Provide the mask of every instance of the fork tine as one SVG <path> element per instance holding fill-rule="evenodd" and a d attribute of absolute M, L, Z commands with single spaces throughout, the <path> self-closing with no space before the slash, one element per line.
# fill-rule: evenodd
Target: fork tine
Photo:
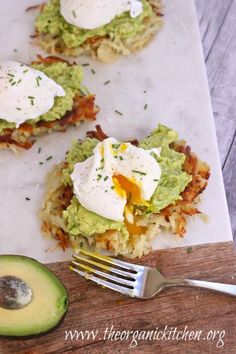
<path fill-rule="evenodd" d="M 92 281 L 93 281 L 99 285 L 106 287 L 110 289 L 126 295 L 133 296 L 135 296 L 132 289 L 130 289 L 123 287 L 119 285 L 114 284 L 107 281 L 99 278 L 91 274 L 89 274 L 76 268 L 72 266 L 70 266 L 70 270 Z"/>
<path fill-rule="evenodd" d="M 118 266 L 122 268 L 127 271 L 134 271 L 136 272 L 143 269 L 143 266 L 137 265 L 122 261 L 120 261 L 111 257 L 106 256 L 96 253 L 88 251 L 89 250 L 80 249 L 79 252 L 92 258 L 98 259 L 104 262 L 104 261 L 110 264 Z"/>
<path fill-rule="evenodd" d="M 121 286 L 126 285 L 133 288 L 134 286 L 134 281 L 132 281 L 114 276 L 108 273 L 102 272 L 96 269 L 94 269 L 83 264 L 75 261 L 72 261 L 72 264 L 81 268 L 90 273 L 93 273 L 100 276 L 115 282 L 120 284 Z"/>
<path fill-rule="evenodd" d="M 85 262 L 91 265 L 93 265 L 112 273 L 126 277 L 134 279 L 135 274 L 115 268 L 111 266 L 106 265 L 102 263 L 97 262 L 89 258 L 78 255 L 73 255 L 73 259 L 74 257 L 76 260 Z"/>

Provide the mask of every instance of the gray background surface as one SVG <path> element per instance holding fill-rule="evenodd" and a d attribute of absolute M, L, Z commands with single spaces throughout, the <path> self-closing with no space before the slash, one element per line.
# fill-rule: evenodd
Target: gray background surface
<path fill-rule="evenodd" d="M 195 0 L 201 35 L 202 40 L 212 102 L 220 154 L 226 192 L 234 240 L 236 239 L 236 0 Z"/>

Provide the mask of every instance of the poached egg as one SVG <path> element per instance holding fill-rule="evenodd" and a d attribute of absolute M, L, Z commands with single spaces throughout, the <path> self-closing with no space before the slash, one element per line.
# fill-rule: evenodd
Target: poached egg
<path fill-rule="evenodd" d="M 65 96 L 65 92 L 63 88 L 42 72 L 34 69 L 22 63 L 13 61 L 0 63 L 0 118 L 16 124 L 17 129 L 23 122 L 29 119 L 34 119 L 47 112 L 54 106 L 54 98 L 57 96 Z"/>
<path fill-rule="evenodd" d="M 134 216 L 133 209 L 134 205 L 147 206 L 158 184 L 161 174 L 161 169 L 158 163 L 152 154 L 160 156 L 160 149 L 145 150 L 142 148 L 134 146 L 129 143 L 121 143 L 113 138 L 108 138 L 97 144 L 93 151 L 93 155 L 84 161 L 75 164 L 71 177 L 73 182 L 74 192 L 78 200 L 82 206 L 91 211 L 108 219 L 122 222 L 125 220 L 130 224 L 134 224 Z"/>
<path fill-rule="evenodd" d="M 111 22 L 115 17 L 120 15 L 125 12 L 129 11 L 131 17 L 135 18 L 141 14 L 143 10 L 143 5 L 141 0 L 60 0 L 60 10 L 61 14 L 67 22 L 77 27 L 90 30 L 98 28 L 107 24 Z"/>

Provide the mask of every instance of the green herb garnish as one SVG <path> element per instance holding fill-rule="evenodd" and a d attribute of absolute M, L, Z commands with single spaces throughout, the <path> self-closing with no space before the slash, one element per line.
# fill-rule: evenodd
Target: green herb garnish
<path fill-rule="evenodd" d="M 147 173 L 140 171 L 136 170 L 132 170 L 133 173 L 136 173 L 142 175 L 147 175 Z"/>
<path fill-rule="evenodd" d="M 34 101 L 32 101 L 36 98 L 33 96 L 28 96 L 28 97 L 30 100 L 31 105 L 34 105 Z"/>
<path fill-rule="evenodd" d="M 112 148 L 118 149 L 120 146 L 120 144 L 112 144 Z"/>
<path fill-rule="evenodd" d="M 121 116 L 123 116 L 123 113 L 117 110 L 115 110 L 113 111 Z"/>
<path fill-rule="evenodd" d="M 41 80 L 43 79 L 39 76 L 36 77 L 36 81 L 38 88 L 40 85 L 40 80 Z"/>

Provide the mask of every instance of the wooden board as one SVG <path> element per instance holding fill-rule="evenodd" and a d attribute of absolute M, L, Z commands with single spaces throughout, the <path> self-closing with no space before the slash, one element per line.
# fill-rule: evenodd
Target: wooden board
<path fill-rule="evenodd" d="M 27 354 L 72 353 L 86 354 L 95 353 L 101 354 L 116 353 L 182 353 L 186 354 L 205 353 L 236 353 L 236 298 L 230 297 L 199 289 L 183 288 L 174 288 L 166 290 L 151 300 L 140 300 L 125 297 L 118 293 L 99 287 L 90 281 L 76 275 L 68 270 L 68 263 L 55 263 L 48 266 L 62 279 L 68 291 L 70 303 L 68 313 L 58 328 L 50 333 L 34 338 L 24 339 L 0 338 L 0 354 L 22 353 Z M 179 276 L 236 284 L 236 253 L 232 243 L 219 243 L 215 244 L 193 247 L 192 249 L 184 248 L 156 251 L 142 259 L 139 263 L 146 265 L 157 267 L 167 276 Z M 154 330 L 158 327 L 158 331 L 163 331 L 167 325 L 167 330 L 176 327 L 178 331 L 184 330 L 186 325 L 189 331 L 202 330 L 202 338 L 206 336 L 209 331 L 226 331 L 223 339 L 224 345 L 219 348 L 215 347 L 220 338 L 211 341 L 203 340 L 182 341 L 172 340 L 140 340 L 135 348 L 129 348 L 133 339 L 112 341 L 102 339 L 106 328 L 112 328 L 116 331 L 143 331 Z M 96 339 L 82 340 L 65 340 L 65 332 L 70 330 L 84 331 L 99 330 Z"/>

